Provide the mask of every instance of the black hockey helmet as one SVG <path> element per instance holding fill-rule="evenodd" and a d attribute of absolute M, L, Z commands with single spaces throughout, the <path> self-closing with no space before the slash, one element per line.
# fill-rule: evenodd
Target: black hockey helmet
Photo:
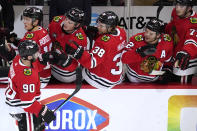
<path fill-rule="evenodd" d="M 105 24 L 107 25 L 110 25 L 112 27 L 116 27 L 118 24 L 119 18 L 118 17 L 114 12 L 110 11 L 106 11 L 102 13 L 101 13 L 97 19 L 97 24 L 99 20 L 100 22 Z"/>
<path fill-rule="evenodd" d="M 19 55 L 22 57 L 20 58 L 27 59 L 27 56 L 33 56 L 35 53 L 39 51 L 39 48 L 36 42 L 32 40 L 25 40 L 21 42 L 20 42 L 18 47 Z"/>
<path fill-rule="evenodd" d="M 175 4 L 179 3 L 180 5 L 193 6 L 194 4 L 194 0 L 175 0 Z"/>
<path fill-rule="evenodd" d="M 23 16 L 29 17 L 30 18 L 34 18 L 35 20 L 39 20 L 39 22 L 43 20 L 43 14 L 42 10 L 36 7 L 30 7 L 26 8 L 23 12 Z"/>
<path fill-rule="evenodd" d="M 158 33 L 162 33 L 164 30 L 164 25 L 163 21 L 160 20 L 156 18 L 151 19 L 146 25 L 145 28 L 149 29 L 150 30 Z"/>
<path fill-rule="evenodd" d="M 79 23 L 83 23 L 84 21 L 84 15 L 85 15 L 83 11 L 84 10 L 77 9 L 79 8 L 72 8 L 66 12 L 65 15 L 66 17 L 75 22 Z"/>

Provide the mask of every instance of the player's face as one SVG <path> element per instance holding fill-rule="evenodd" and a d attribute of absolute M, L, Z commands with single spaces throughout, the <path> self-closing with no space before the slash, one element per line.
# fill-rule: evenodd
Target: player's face
<path fill-rule="evenodd" d="M 153 43 L 157 42 L 158 38 L 157 33 L 153 31 L 151 31 L 151 30 L 146 28 L 145 31 L 144 35 L 145 37 L 145 42 L 152 44 L 155 44 Z"/>
<path fill-rule="evenodd" d="M 24 16 L 23 17 L 23 21 L 25 30 L 31 30 L 33 27 L 32 22 L 32 18 L 31 18 Z"/>
<path fill-rule="evenodd" d="M 99 21 L 98 20 L 97 26 L 99 34 L 102 34 L 107 33 L 107 28 L 106 24 L 104 24 Z"/>
<path fill-rule="evenodd" d="M 71 20 L 67 18 L 65 18 L 63 28 L 66 32 L 67 30 L 69 34 L 69 31 L 73 31 L 75 28 L 75 22 L 74 22 Z"/>
<path fill-rule="evenodd" d="M 175 7 L 177 16 L 182 17 L 184 17 L 186 13 L 187 7 L 187 6 L 179 4 L 178 2 Z"/>

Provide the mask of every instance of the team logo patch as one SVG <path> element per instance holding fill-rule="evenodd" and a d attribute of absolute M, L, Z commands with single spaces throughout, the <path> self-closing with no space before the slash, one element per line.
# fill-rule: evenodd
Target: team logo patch
<path fill-rule="evenodd" d="M 62 18 L 59 16 L 57 16 L 53 18 L 53 21 L 58 22 L 60 22 L 58 21 Z"/>
<path fill-rule="evenodd" d="M 164 34 L 164 40 L 167 41 L 171 41 L 171 39 L 170 35 L 166 34 Z"/>
<path fill-rule="evenodd" d="M 30 68 L 26 68 L 25 70 L 24 68 L 24 75 L 29 76 L 32 74 L 32 70 Z"/>
<path fill-rule="evenodd" d="M 135 36 L 135 40 L 138 41 L 142 41 L 143 39 L 142 35 L 137 35 L 139 36 Z"/>
<path fill-rule="evenodd" d="M 109 114 L 92 104 L 85 101 L 76 97 L 74 97 L 71 99 L 65 104 L 57 111 L 55 112 L 56 116 L 56 120 L 51 122 L 48 126 L 46 123 L 45 127 L 46 126 L 45 130 L 48 131 L 79 131 L 77 130 L 84 131 L 99 131 L 109 125 Z M 60 93 L 62 94 L 58 94 L 45 99 L 41 101 L 41 103 L 47 105 L 49 109 L 53 110 L 57 108 L 69 95 L 68 94 Z"/>
<path fill-rule="evenodd" d="M 106 42 L 110 40 L 110 36 L 108 36 L 104 35 L 101 39 L 101 40 Z"/>
<path fill-rule="evenodd" d="M 197 18 L 190 18 L 190 22 L 194 24 L 196 24 L 197 22 Z"/>
<path fill-rule="evenodd" d="M 85 39 L 84 38 L 82 34 L 83 33 L 76 33 L 77 38 L 81 40 Z"/>
<path fill-rule="evenodd" d="M 34 37 L 34 34 L 32 33 L 28 33 L 26 36 L 27 39 L 30 39 Z"/>

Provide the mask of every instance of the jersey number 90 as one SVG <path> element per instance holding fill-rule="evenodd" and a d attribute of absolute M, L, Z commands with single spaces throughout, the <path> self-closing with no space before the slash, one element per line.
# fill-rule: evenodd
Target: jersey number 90
<path fill-rule="evenodd" d="M 23 84 L 23 92 L 26 93 L 31 93 L 35 92 L 35 84 Z"/>

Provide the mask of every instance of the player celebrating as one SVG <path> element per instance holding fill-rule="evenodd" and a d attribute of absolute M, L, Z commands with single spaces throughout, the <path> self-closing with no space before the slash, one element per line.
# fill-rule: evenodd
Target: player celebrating
<path fill-rule="evenodd" d="M 118 17 L 114 12 L 110 11 L 107 11 L 100 14 L 97 20 L 97 25 L 98 33 L 95 39 L 94 38 L 95 42 L 93 47 L 89 52 L 84 50 L 76 41 L 72 41 L 66 44 L 66 48 L 65 49 L 67 53 L 72 55 L 83 67 L 85 67 L 82 72 L 83 78 L 91 85 L 97 88 L 111 88 L 115 86 L 116 85 L 121 83 L 123 79 L 123 72 L 122 63 L 120 59 L 122 50 L 125 45 L 126 41 L 126 35 L 125 30 L 117 26 L 118 24 Z"/>
<path fill-rule="evenodd" d="M 64 51 L 65 47 L 65 43 L 67 43 L 71 40 L 75 41 L 81 46 L 86 47 L 87 45 L 87 39 L 85 34 L 82 28 L 81 27 L 84 20 L 84 12 L 81 10 L 77 8 L 72 8 L 67 12 L 66 12 L 64 16 L 56 16 L 52 21 L 49 26 L 49 33 L 53 43 L 53 50 L 59 53 L 66 52 Z M 78 63 L 76 60 L 72 60 L 72 63 L 68 65 L 70 66 L 64 67 L 60 66 L 56 64 L 53 64 L 52 67 L 52 75 L 58 80 L 62 82 L 68 83 L 72 82 L 76 80 L 75 70 L 78 65 Z M 72 59 L 67 59 L 68 61 Z"/>
<path fill-rule="evenodd" d="M 19 44 L 19 55 L 17 55 L 14 59 L 12 64 L 11 64 L 8 78 L 9 82 L 8 87 L 5 92 L 6 98 L 6 103 L 9 107 L 11 116 L 15 117 L 18 123 L 18 125 L 19 131 L 32 131 L 42 123 L 43 121 L 49 123 L 56 118 L 53 112 L 44 105 L 41 105 L 38 100 L 39 100 L 40 96 L 40 84 L 39 73 L 38 75 L 39 69 L 37 60 L 39 53 L 39 48 L 35 41 L 29 40 L 25 40 Z M 44 129 L 44 125 L 40 128 Z"/>
<path fill-rule="evenodd" d="M 23 11 L 23 15 L 22 20 L 23 18 L 24 27 L 27 31 L 24 36 L 24 38 L 20 41 L 27 40 L 32 40 L 36 41 L 36 42 L 39 46 L 39 50 L 41 54 L 45 53 L 46 52 L 51 51 L 52 43 L 47 31 L 39 25 L 41 24 L 43 17 L 43 15 L 42 10 L 36 7 L 28 7 Z M 42 88 L 46 87 L 51 77 L 51 68 L 49 64 L 47 63 L 45 64 L 47 64 L 45 68 L 42 69 L 44 70 L 40 72 L 41 88 Z"/>
<path fill-rule="evenodd" d="M 147 24 L 145 28 L 145 32 L 136 34 L 130 38 L 130 41 L 123 52 L 122 57 L 122 62 L 126 64 L 127 64 L 127 76 L 130 81 L 133 82 L 139 83 L 140 82 L 152 82 L 158 80 L 159 76 L 159 75 L 163 75 L 164 72 L 161 71 L 163 66 L 165 62 L 170 62 L 172 54 L 173 46 L 173 44 L 170 36 L 166 34 L 162 34 L 163 29 L 162 31 L 164 25 L 163 22 L 155 18 L 155 19 L 150 20 Z"/>
<path fill-rule="evenodd" d="M 176 0 L 175 7 L 172 12 L 172 19 L 170 23 L 166 26 L 166 32 L 170 34 L 171 34 L 174 39 L 175 47 L 174 55 L 172 56 L 176 57 L 175 67 L 174 68 L 173 73 L 178 76 L 176 81 L 180 81 L 182 83 L 190 83 L 192 79 L 192 75 L 196 73 L 197 70 L 195 64 L 195 58 L 192 50 L 185 49 L 186 47 L 184 46 L 188 46 L 188 41 L 190 46 L 192 44 L 197 45 L 189 40 L 193 39 L 191 38 L 194 32 L 193 29 L 196 29 L 197 25 L 197 15 L 192 9 L 194 1 L 195 0 Z M 192 34 L 190 35 L 189 36 L 189 31 Z M 188 31 L 188 35 L 186 35 L 187 33 Z M 181 68 L 176 68 L 179 67 Z"/>

